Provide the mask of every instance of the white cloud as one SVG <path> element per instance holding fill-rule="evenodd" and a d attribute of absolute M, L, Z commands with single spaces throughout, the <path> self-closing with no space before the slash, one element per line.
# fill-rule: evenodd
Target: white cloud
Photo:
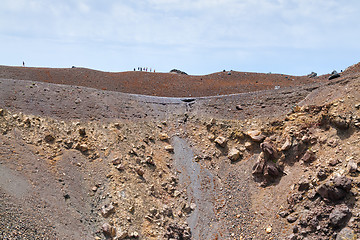
<path fill-rule="evenodd" d="M 85 43 L 91 43 L 95 45 L 124 46 L 140 58 L 142 53 L 155 55 L 153 49 L 162 52 L 163 56 L 181 56 L 185 59 L 187 54 L 191 58 L 205 61 L 202 56 L 221 60 L 227 57 L 240 60 L 254 58 L 269 51 L 268 56 L 275 56 L 278 49 L 284 49 L 312 51 L 319 49 L 333 49 L 337 48 L 358 49 L 359 35 L 356 30 L 360 27 L 360 19 L 357 12 L 360 7 L 360 2 L 353 0 L 344 1 L 332 0 L 303 0 L 299 1 L 291 0 L 153 0 L 123 1 L 107 0 L 103 1 L 89 0 L 64 0 L 60 1 L 38 0 L 2 0 L 0 8 L 0 36 L 15 37 L 25 40 L 36 39 L 51 40 L 68 44 L 75 43 L 85 47 Z"/>

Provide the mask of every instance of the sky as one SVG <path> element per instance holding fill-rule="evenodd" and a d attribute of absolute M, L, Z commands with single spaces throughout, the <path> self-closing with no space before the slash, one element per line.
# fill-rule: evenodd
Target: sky
<path fill-rule="evenodd" d="M 169 0 L 63 0 L 59 1 L 47 0 L 1 0 L 0 9 L 0 65 L 20 66 L 24 60 L 26 67 L 37 67 L 67 68 L 73 66 L 116 72 L 131 71 L 138 67 L 150 67 L 158 72 L 167 72 L 175 68 L 193 75 L 201 75 L 226 70 L 266 73 L 270 72 L 297 75 L 305 75 L 313 71 L 321 75 L 335 70 L 339 71 L 360 61 L 360 1 L 356 0 Z"/>

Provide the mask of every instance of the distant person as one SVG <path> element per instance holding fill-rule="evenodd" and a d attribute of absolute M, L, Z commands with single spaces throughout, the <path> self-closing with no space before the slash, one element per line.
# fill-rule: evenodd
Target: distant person
<path fill-rule="evenodd" d="M 25 64 L 23 60 L 23 67 L 25 67 Z"/>
<path fill-rule="evenodd" d="M 154 68 L 154 72 L 155 74 L 155 70 Z"/>
<path fill-rule="evenodd" d="M 135 67 L 134 70 L 135 71 L 136 71 Z"/>

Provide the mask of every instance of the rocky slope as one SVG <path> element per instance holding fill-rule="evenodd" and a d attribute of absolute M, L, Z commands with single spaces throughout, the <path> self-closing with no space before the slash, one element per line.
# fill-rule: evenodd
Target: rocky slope
<path fill-rule="evenodd" d="M 0 83 L 0 218 L 1 238 L 6 239 L 355 239 L 360 230 L 358 165 L 360 153 L 360 76 L 357 64 L 341 74 L 340 78 L 324 81 L 328 76 L 320 76 L 318 81 L 299 82 L 298 86 L 275 88 L 269 79 L 269 90 L 214 97 L 176 98 L 161 98 L 101 90 L 102 86 L 75 82 L 76 76 L 63 78 L 63 85 L 49 83 L 51 78 L 33 79 L 35 69 L 21 69 L 29 78 L 12 75 L 2 69 Z M 179 97 L 194 96 L 196 85 L 189 84 Z M 217 91 L 215 87 L 198 94 L 204 96 Z M 176 91 L 159 88 L 156 93 L 163 91 L 165 96 Z M 268 74 L 260 75 L 258 81 L 266 83 Z M 190 77 L 185 81 L 196 81 Z M 127 89 L 136 88 L 136 84 Z"/>

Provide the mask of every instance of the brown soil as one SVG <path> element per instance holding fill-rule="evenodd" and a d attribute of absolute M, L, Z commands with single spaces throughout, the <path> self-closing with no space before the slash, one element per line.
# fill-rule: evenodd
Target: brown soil
<path fill-rule="evenodd" d="M 0 236 L 4 239 L 189 239 L 187 235 L 190 231 L 193 239 L 285 239 L 294 232 L 293 239 L 335 239 L 346 226 L 356 233 L 360 232 L 358 194 L 359 171 L 349 171 L 350 162 L 359 163 L 360 115 L 360 64 L 348 68 L 339 78 L 329 81 L 327 75 L 315 78 L 256 73 L 224 72 L 201 76 L 192 76 L 164 73 L 129 72 L 123 73 L 105 73 L 87 69 L 59 69 L 0 67 Z M 251 172 L 261 157 L 262 151 L 260 143 L 250 137 L 249 130 L 257 130 L 270 139 L 279 156 L 272 160 L 283 173 L 270 179 L 267 175 L 255 177 Z M 337 175 L 345 176 L 352 180 L 352 189 L 339 202 L 332 202 L 317 194 L 312 198 L 311 193 Z M 352 214 L 341 226 L 327 226 L 329 217 L 325 210 L 331 211 L 341 204 L 347 204 Z M 322 228 L 314 230 L 303 222 L 311 215 L 315 217 L 314 208 L 326 215 L 318 215 L 318 224 Z M 227 156 L 234 147 L 241 152 L 241 159 L 233 162 Z M 116 229 L 116 237 L 111 237 L 102 227 L 105 222 Z M 316 157 L 312 162 L 301 161 L 306 152 L 311 150 Z M 309 179 L 309 190 L 299 190 L 299 181 Z M 219 135 L 228 140 L 223 147 L 214 142 Z M 289 149 L 280 150 L 288 138 L 293 141 Z M 281 217 L 283 212 L 295 218 L 293 222 Z M 327 173 L 325 180 L 318 178 L 320 170 Z M 110 205 L 115 208 L 108 213 L 100 212 Z M 339 160 L 335 166 L 328 163 Z"/>
<path fill-rule="evenodd" d="M 318 77 L 312 78 L 305 76 L 293 76 L 281 74 L 268 74 L 245 72 L 238 72 L 234 71 L 228 72 L 222 72 L 201 76 L 195 76 L 172 73 L 126 72 L 121 72 L 117 73 L 111 72 L 103 72 L 82 68 L 59 69 L 39 68 L 29 68 L 0 66 L 0 78 L 26 80 L 46 82 L 51 83 L 72 85 L 89 87 L 98 89 L 145 95 L 171 97 L 197 97 L 223 95 L 273 89 L 277 86 L 284 87 L 290 87 L 313 83 L 326 81 L 329 75 L 323 75 Z"/>

